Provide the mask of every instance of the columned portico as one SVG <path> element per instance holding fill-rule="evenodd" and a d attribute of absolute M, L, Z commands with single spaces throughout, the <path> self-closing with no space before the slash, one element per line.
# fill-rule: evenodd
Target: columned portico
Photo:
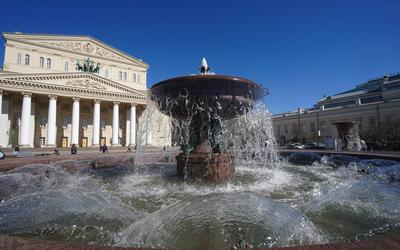
<path fill-rule="evenodd" d="M 130 136 L 129 141 L 130 141 L 129 145 L 133 146 L 136 145 L 136 104 L 132 103 L 130 106 L 130 134 L 129 132 Z"/>
<path fill-rule="evenodd" d="M 56 147 L 56 135 L 57 129 L 56 124 L 56 120 L 57 100 L 57 96 L 53 95 L 49 95 L 49 99 L 48 118 L 47 137 L 47 147 Z"/>
<path fill-rule="evenodd" d="M 79 105 L 80 98 L 73 97 L 72 117 L 72 121 L 71 138 L 71 144 L 76 144 L 78 147 L 79 143 L 79 119 L 80 107 L 80 103 Z"/>
<path fill-rule="evenodd" d="M 121 146 L 118 141 L 119 137 L 119 102 L 113 102 L 113 114 L 112 131 L 112 146 Z"/>
<path fill-rule="evenodd" d="M 94 100 L 93 119 L 93 137 L 92 146 L 95 147 L 99 146 L 100 136 L 100 100 Z"/>
<path fill-rule="evenodd" d="M 22 108 L 20 124 L 20 139 L 19 146 L 22 147 L 30 147 L 30 129 L 31 131 L 30 125 L 31 105 L 31 97 L 32 93 L 28 92 L 22 92 L 23 97 L 22 104 Z"/>

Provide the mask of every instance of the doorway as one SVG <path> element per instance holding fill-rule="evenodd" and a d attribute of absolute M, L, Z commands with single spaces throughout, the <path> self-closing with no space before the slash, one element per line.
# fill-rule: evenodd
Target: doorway
<path fill-rule="evenodd" d="M 88 137 L 83 137 L 81 141 L 81 147 L 88 147 Z"/>
<path fill-rule="evenodd" d="M 61 139 L 62 143 L 61 144 L 63 148 L 67 148 L 69 146 L 68 143 L 68 137 L 62 137 Z"/>

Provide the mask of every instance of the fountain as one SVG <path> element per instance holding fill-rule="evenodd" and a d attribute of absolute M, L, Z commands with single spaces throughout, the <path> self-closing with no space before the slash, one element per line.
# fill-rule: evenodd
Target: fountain
<path fill-rule="evenodd" d="M 350 249 L 362 248 L 367 249 L 398 248 L 400 231 L 400 158 L 393 156 L 395 161 L 383 156 L 357 153 L 353 156 L 338 155 L 297 158 L 294 152 L 287 158 L 278 156 L 269 113 L 265 106 L 255 101 L 261 99 L 264 93 L 260 86 L 243 78 L 212 75 L 205 60 L 202 61 L 201 74 L 171 79 L 157 84 L 152 88 L 146 109 L 143 114 L 140 134 L 155 122 L 148 118 L 158 109 L 171 117 L 181 137 L 183 153 L 178 156 L 178 162 L 172 162 L 166 159 L 167 150 L 153 151 L 139 145 L 136 153 L 112 154 L 117 159 L 111 168 L 98 167 L 102 164 L 101 157 L 94 160 L 98 168 L 84 167 L 91 163 L 89 159 L 56 161 L 48 164 L 28 164 L 0 174 L 0 241 L 6 239 L 27 249 L 62 249 L 67 248 L 88 249 L 114 249 L 119 247 L 181 249 L 241 249 L 251 245 L 256 248 L 283 247 Z M 226 181 L 203 181 L 206 179 L 226 179 Z M 327 246 L 305 246 L 326 243 L 331 244 Z M 176 178 L 177 172 L 186 179 Z M 389 236 L 395 238 L 391 241 L 387 240 Z"/>
<path fill-rule="evenodd" d="M 235 171 L 233 155 L 226 150 L 227 145 L 222 145 L 219 139 L 222 125 L 225 121 L 242 115 L 252 109 L 254 102 L 260 99 L 264 96 L 265 91 L 262 86 L 244 78 L 221 75 L 217 75 L 210 73 L 206 59 L 203 57 L 200 69 L 200 74 L 173 78 L 155 84 L 150 90 L 151 99 L 156 102 L 158 108 L 161 112 L 174 118 L 180 123 L 184 120 L 189 121 L 188 130 L 189 140 L 182 145 L 182 153 L 177 156 L 177 171 L 178 175 L 188 178 L 223 179 L 228 179 L 233 177 Z"/>

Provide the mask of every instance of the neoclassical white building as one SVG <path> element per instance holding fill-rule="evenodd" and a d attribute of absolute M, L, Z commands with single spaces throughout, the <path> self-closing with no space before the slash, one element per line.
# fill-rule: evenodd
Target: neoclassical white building
<path fill-rule="evenodd" d="M 134 145 L 138 144 L 141 121 L 141 116 L 145 109 L 147 91 L 146 86 L 148 65 L 142 61 L 89 36 L 50 35 L 27 34 L 17 32 L 3 34 L 5 45 L 3 68 L 0 72 L 0 146 L 5 147 L 65 147 L 75 144 L 81 147 L 90 147 L 105 144 L 113 146 L 121 146 Z M 152 123 L 152 130 L 146 133 L 143 143 L 148 145 L 161 146 L 170 145 L 171 137 L 168 128 L 169 118 L 157 113 L 157 118 Z M 88 58 L 101 65 L 99 73 L 92 73 L 84 72 L 76 70 L 76 64 Z"/>
<path fill-rule="evenodd" d="M 400 73 L 395 73 L 373 79 L 361 84 L 350 90 L 330 96 L 326 96 L 320 100 L 311 108 L 306 109 L 298 108 L 297 111 L 276 114 L 272 117 L 275 135 L 281 145 L 290 142 L 298 142 L 302 143 L 319 141 L 323 142 L 332 147 L 334 146 L 334 139 L 338 136 L 337 131 L 333 123 L 338 122 L 354 122 L 355 124 L 353 131 L 359 134 L 370 145 L 379 142 L 385 143 L 391 145 L 391 149 L 397 149 L 400 144 Z"/>

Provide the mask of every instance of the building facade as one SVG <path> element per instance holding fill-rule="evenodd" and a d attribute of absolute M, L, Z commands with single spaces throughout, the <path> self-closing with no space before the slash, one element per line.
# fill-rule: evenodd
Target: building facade
<path fill-rule="evenodd" d="M 148 65 L 141 60 L 133 57 L 94 38 L 85 36 L 45 35 L 14 33 L 3 33 L 5 44 L 3 68 L 0 73 L 0 147 L 11 147 L 68 147 L 73 144 L 83 147 L 92 147 L 104 144 L 115 146 L 137 145 L 139 137 L 137 133 L 141 124 L 141 117 L 146 107 L 146 99 L 147 91 L 146 86 Z M 146 133 L 145 144 L 160 146 L 170 145 L 170 135 L 163 130 L 153 130 Z M 76 65 L 82 62 L 88 58 L 100 66 L 99 73 L 94 73 L 78 71 Z M 156 115 L 168 126 L 168 119 L 161 114 Z"/>
<path fill-rule="evenodd" d="M 400 74 L 392 74 L 375 79 L 359 85 L 348 91 L 331 96 L 328 96 L 318 101 L 314 107 L 309 109 L 297 109 L 297 111 L 279 114 L 275 114 L 272 119 L 276 138 L 281 145 L 291 142 L 298 142 L 302 143 L 315 142 L 322 142 L 333 148 L 334 140 L 338 136 L 335 126 L 331 123 L 344 121 L 349 122 L 355 122 L 353 129 L 353 133 L 358 133 L 362 139 L 366 140 L 370 144 L 374 144 L 379 143 L 383 144 L 400 143 Z"/>

